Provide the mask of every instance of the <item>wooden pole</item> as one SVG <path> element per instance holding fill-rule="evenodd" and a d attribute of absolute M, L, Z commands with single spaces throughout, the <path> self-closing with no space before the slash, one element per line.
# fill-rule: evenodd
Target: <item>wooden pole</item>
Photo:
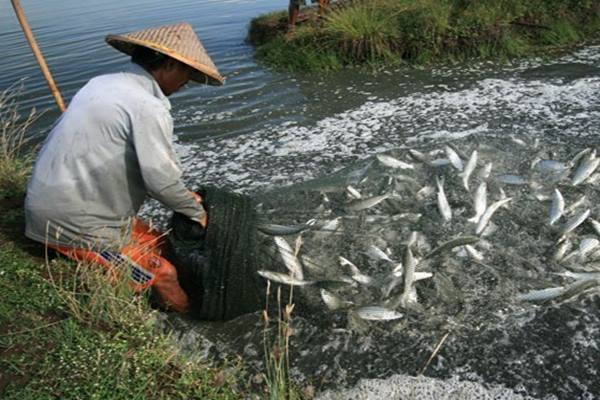
<path fill-rule="evenodd" d="M 47 82 L 51 92 L 61 112 L 65 112 L 65 105 L 59 90 L 55 83 L 42 54 L 38 46 L 24 14 L 23 10 L 20 4 L 19 0 L 11 0 L 14 9 L 22 29 L 34 55 Z"/>

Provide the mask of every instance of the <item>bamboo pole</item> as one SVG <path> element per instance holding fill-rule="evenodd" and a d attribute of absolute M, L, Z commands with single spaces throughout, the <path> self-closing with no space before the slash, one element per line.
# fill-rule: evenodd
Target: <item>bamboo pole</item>
<path fill-rule="evenodd" d="M 39 48 L 27 21 L 21 6 L 19 0 L 11 0 L 12 4 L 21 27 L 35 57 L 48 84 L 50 90 L 61 112 L 65 112 L 65 105 L 59 90 L 55 83 L 53 78 L 42 54 Z"/>

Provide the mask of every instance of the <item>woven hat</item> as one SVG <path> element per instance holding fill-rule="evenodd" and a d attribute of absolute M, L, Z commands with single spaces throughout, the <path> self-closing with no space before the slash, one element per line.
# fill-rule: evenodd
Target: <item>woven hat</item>
<path fill-rule="evenodd" d="M 198 38 L 191 25 L 187 23 L 178 23 L 134 32 L 121 35 L 109 35 L 105 38 L 107 43 L 125 54 L 132 55 L 136 46 L 142 46 L 164 54 L 186 64 L 194 69 L 191 75 L 191 79 L 198 82 L 216 85 L 222 85 L 224 80 Z"/>

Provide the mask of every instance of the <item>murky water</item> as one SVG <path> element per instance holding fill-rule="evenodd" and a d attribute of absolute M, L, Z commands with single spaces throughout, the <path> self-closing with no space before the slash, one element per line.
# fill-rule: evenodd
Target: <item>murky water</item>
<path fill-rule="evenodd" d="M 173 97 L 177 147 L 190 182 L 200 181 L 252 193 L 309 180 L 359 163 L 377 153 L 406 146 L 420 146 L 469 137 L 469 146 L 491 142 L 485 138 L 516 135 L 530 141 L 537 136 L 559 149 L 565 142 L 572 149 L 585 144 L 597 144 L 600 131 L 600 46 L 589 45 L 560 57 L 501 65 L 488 63 L 419 69 L 380 70 L 374 74 L 355 70 L 323 74 L 290 74 L 273 72 L 256 63 L 251 47 L 243 42 L 250 17 L 285 7 L 286 1 L 217 0 L 195 1 L 94 1 L 86 2 L 21 0 L 33 30 L 67 102 L 88 79 L 100 73 L 114 71 L 126 64 L 126 59 L 103 43 L 104 36 L 184 20 L 191 22 L 228 83 L 220 88 L 193 86 Z M 499 309 L 498 315 L 483 314 L 448 337 L 443 350 L 426 372 L 432 377 L 456 376 L 475 381 L 501 384 L 538 397 L 596 399 L 600 394 L 597 376 L 600 308 L 597 295 L 555 306 L 530 308 L 520 311 Z M 447 329 L 442 325 L 398 325 L 392 335 L 388 325 L 380 324 L 363 336 L 348 330 L 347 321 L 341 316 L 330 318 L 325 326 L 311 319 L 298 318 L 297 325 L 295 377 L 319 386 L 351 384 L 361 377 L 386 377 L 396 373 L 417 373 Z M 0 89 L 26 76 L 24 107 L 50 108 L 37 126 L 40 140 L 57 113 L 8 3 L 0 7 L 0 45 L 4 56 L 0 62 Z M 255 314 L 224 324 L 196 324 L 194 328 L 207 334 L 213 342 L 206 352 L 215 355 L 239 353 L 252 362 L 260 363 L 260 321 Z M 470 271 L 487 283 L 495 279 L 493 271 Z M 542 260 L 532 268 L 542 271 Z M 189 322 L 177 320 L 187 330 Z"/>

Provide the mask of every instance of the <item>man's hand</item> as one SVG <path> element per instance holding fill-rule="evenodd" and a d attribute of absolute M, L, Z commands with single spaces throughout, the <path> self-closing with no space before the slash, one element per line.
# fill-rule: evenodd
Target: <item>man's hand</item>
<path fill-rule="evenodd" d="M 201 196 L 195 192 L 191 191 L 188 192 L 193 196 L 197 203 L 201 205 L 203 204 L 203 200 Z M 199 223 L 200 223 L 205 230 L 207 228 L 208 220 L 208 215 L 205 210 L 204 216 L 202 218 Z"/>

